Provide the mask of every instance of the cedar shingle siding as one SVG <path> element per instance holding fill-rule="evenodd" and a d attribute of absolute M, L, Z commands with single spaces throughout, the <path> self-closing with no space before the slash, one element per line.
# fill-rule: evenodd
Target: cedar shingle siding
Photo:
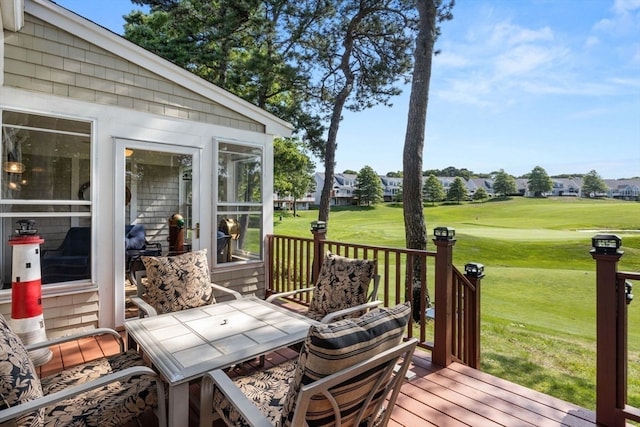
<path fill-rule="evenodd" d="M 4 85 L 100 104 L 122 107 L 172 117 L 256 132 L 265 133 L 264 126 L 230 109 L 147 70 L 34 17 L 25 14 L 25 26 L 19 33 L 5 32 L 5 66 Z"/>

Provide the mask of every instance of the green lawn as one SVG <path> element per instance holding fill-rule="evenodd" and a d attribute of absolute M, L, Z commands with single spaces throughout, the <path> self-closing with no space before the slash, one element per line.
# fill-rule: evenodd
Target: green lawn
<path fill-rule="evenodd" d="M 454 263 L 461 269 L 467 261 L 485 264 L 485 277 L 482 282 L 482 369 L 489 373 L 591 409 L 595 407 L 595 264 L 590 255 L 591 238 L 602 230 L 609 230 L 621 237 L 624 254 L 618 266 L 621 271 L 640 271 L 640 203 L 569 198 L 529 199 L 525 197 L 479 203 L 426 206 L 425 215 L 429 237 L 429 250 L 436 249 L 431 241 L 433 228 L 437 226 L 455 227 L 457 240 L 454 250 Z M 385 204 L 367 208 L 349 207 L 332 209 L 328 225 L 328 239 L 334 240 L 393 247 L 405 247 L 402 206 Z M 629 404 L 640 407 L 640 284 L 636 283 L 636 299 L 629 307 Z M 317 211 L 299 211 L 299 217 L 284 216 L 282 220 L 276 217 L 274 234 L 310 237 L 310 222 L 317 219 Z"/>

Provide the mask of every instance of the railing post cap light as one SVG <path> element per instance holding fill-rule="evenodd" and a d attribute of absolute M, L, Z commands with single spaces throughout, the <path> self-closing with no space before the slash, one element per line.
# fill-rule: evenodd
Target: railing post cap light
<path fill-rule="evenodd" d="M 455 236 L 455 229 L 450 227 L 435 227 L 433 231 L 435 236 L 436 240 L 453 240 Z"/>
<path fill-rule="evenodd" d="M 621 245 L 621 239 L 619 236 L 612 234 L 598 234 L 592 238 L 592 245 L 596 254 L 616 254 Z"/>
<path fill-rule="evenodd" d="M 312 221 L 311 224 L 311 231 L 318 232 L 326 231 L 326 222 L 324 221 Z"/>
<path fill-rule="evenodd" d="M 484 274 L 484 265 L 479 263 L 466 263 L 464 269 L 465 267 L 465 273 L 470 276 L 475 277 L 482 277 Z"/>

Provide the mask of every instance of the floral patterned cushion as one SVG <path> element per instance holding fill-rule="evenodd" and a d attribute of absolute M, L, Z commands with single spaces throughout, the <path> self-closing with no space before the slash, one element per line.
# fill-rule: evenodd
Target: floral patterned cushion
<path fill-rule="evenodd" d="M 0 314 L 0 410 L 42 397 L 43 393 L 34 365 L 20 339 L 10 328 L 4 317 Z M 19 417 L 16 421 L 17 426 L 38 426 L 43 424 L 43 409 L 36 412 Z"/>
<path fill-rule="evenodd" d="M 356 319 L 347 319 L 332 323 L 311 327 L 299 356 L 296 370 L 290 385 L 289 392 L 283 404 L 279 425 L 287 427 L 296 427 L 291 424 L 297 397 L 301 387 L 368 359 L 399 344 L 402 340 L 411 311 L 409 302 L 390 308 L 377 308 Z M 358 407 L 379 378 L 378 371 L 364 374 L 346 384 L 338 385 L 332 393 L 336 398 L 341 410 L 343 426 L 351 426 L 358 411 Z M 305 419 L 309 425 L 317 427 L 334 425 L 334 419 L 331 413 L 331 405 L 327 399 L 318 397 L 311 400 Z M 376 418 L 378 414 L 373 414 L 371 409 L 365 413 L 368 417 Z M 367 425 L 375 424 L 375 419 L 371 419 Z"/>
<path fill-rule="evenodd" d="M 351 259 L 333 254 L 327 253 L 323 261 L 310 304 L 307 316 L 316 320 L 320 320 L 326 315 L 337 311 L 366 303 L 369 285 L 375 273 L 376 261 L 370 260 Z"/>
<path fill-rule="evenodd" d="M 147 271 L 146 294 L 146 300 L 157 310 L 159 314 L 173 312 L 215 303 L 210 278 L 210 274 L 207 259 L 207 251 L 205 249 L 174 256 L 159 257 L 147 256 L 141 257 Z"/>
<path fill-rule="evenodd" d="M 97 426 L 104 427 L 119 426 L 130 422 L 157 405 L 158 398 L 153 378 L 148 375 L 139 375 L 131 377 L 128 381 L 112 383 L 104 387 L 84 393 L 46 408 L 45 421 L 44 426 Z M 144 365 L 144 361 L 137 351 L 130 351 L 105 358 L 99 359 L 79 365 L 42 379 L 42 388 L 45 395 L 60 391 L 74 385 L 78 385 L 130 367 Z"/>
<path fill-rule="evenodd" d="M 264 371 L 259 371 L 250 375 L 234 378 L 234 383 L 243 393 L 249 399 L 256 405 L 263 415 L 267 417 L 274 426 L 280 418 L 283 404 L 288 392 L 290 382 L 296 369 L 296 361 L 288 361 Z M 217 387 L 213 391 L 213 406 L 226 424 L 241 427 L 250 426 L 247 422 Z"/>

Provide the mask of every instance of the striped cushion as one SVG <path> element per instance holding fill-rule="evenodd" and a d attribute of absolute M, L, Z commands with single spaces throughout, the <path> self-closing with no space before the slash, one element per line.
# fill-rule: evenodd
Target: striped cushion
<path fill-rule="evenodd" d="M 390 308 L 377 308 L 356 319 L 348 319 L 329 324 L 311 327 L 299 357 L 296 371 L 283 407 L 281 425 L 290 427 L 297 396 L 302 386 L 369 359 L 378 354 L 397 345 L 401 342 L 411 312 L 409 302 Z M 336 396 L 342 412 L 342 426 L 351 426 L 358 411 L 362 399 L 373 386 L 379 375 L 377 371 L 365 374 L 347 384 L 339 385 L 332 395 Z M 330 404 L 323 396 L 312 399 L 307 415 L 308 426 L 333 426 L 334 422 Z"/>
<path fill-rule="evenodd" d="M 147 271 L 146 294 L 145 300 L 155 308 L 159 314 L 168 313 L 215 303 L 210 278 L 210 273 L 207 260 L 207 251 L 205 249 L 174 256 L 159 257 L 147 256 L 141 257 Z"/>
<path fill-rule="evenodd" d="M 308 310 L 308 316 L 316 320 L 320 320 L 326 315 L 337 311 L 366 303 L 369 285 L 375 272 L 376 260 L 353 259 L 340 256 L 328 252 L 323 261 Z"/>

